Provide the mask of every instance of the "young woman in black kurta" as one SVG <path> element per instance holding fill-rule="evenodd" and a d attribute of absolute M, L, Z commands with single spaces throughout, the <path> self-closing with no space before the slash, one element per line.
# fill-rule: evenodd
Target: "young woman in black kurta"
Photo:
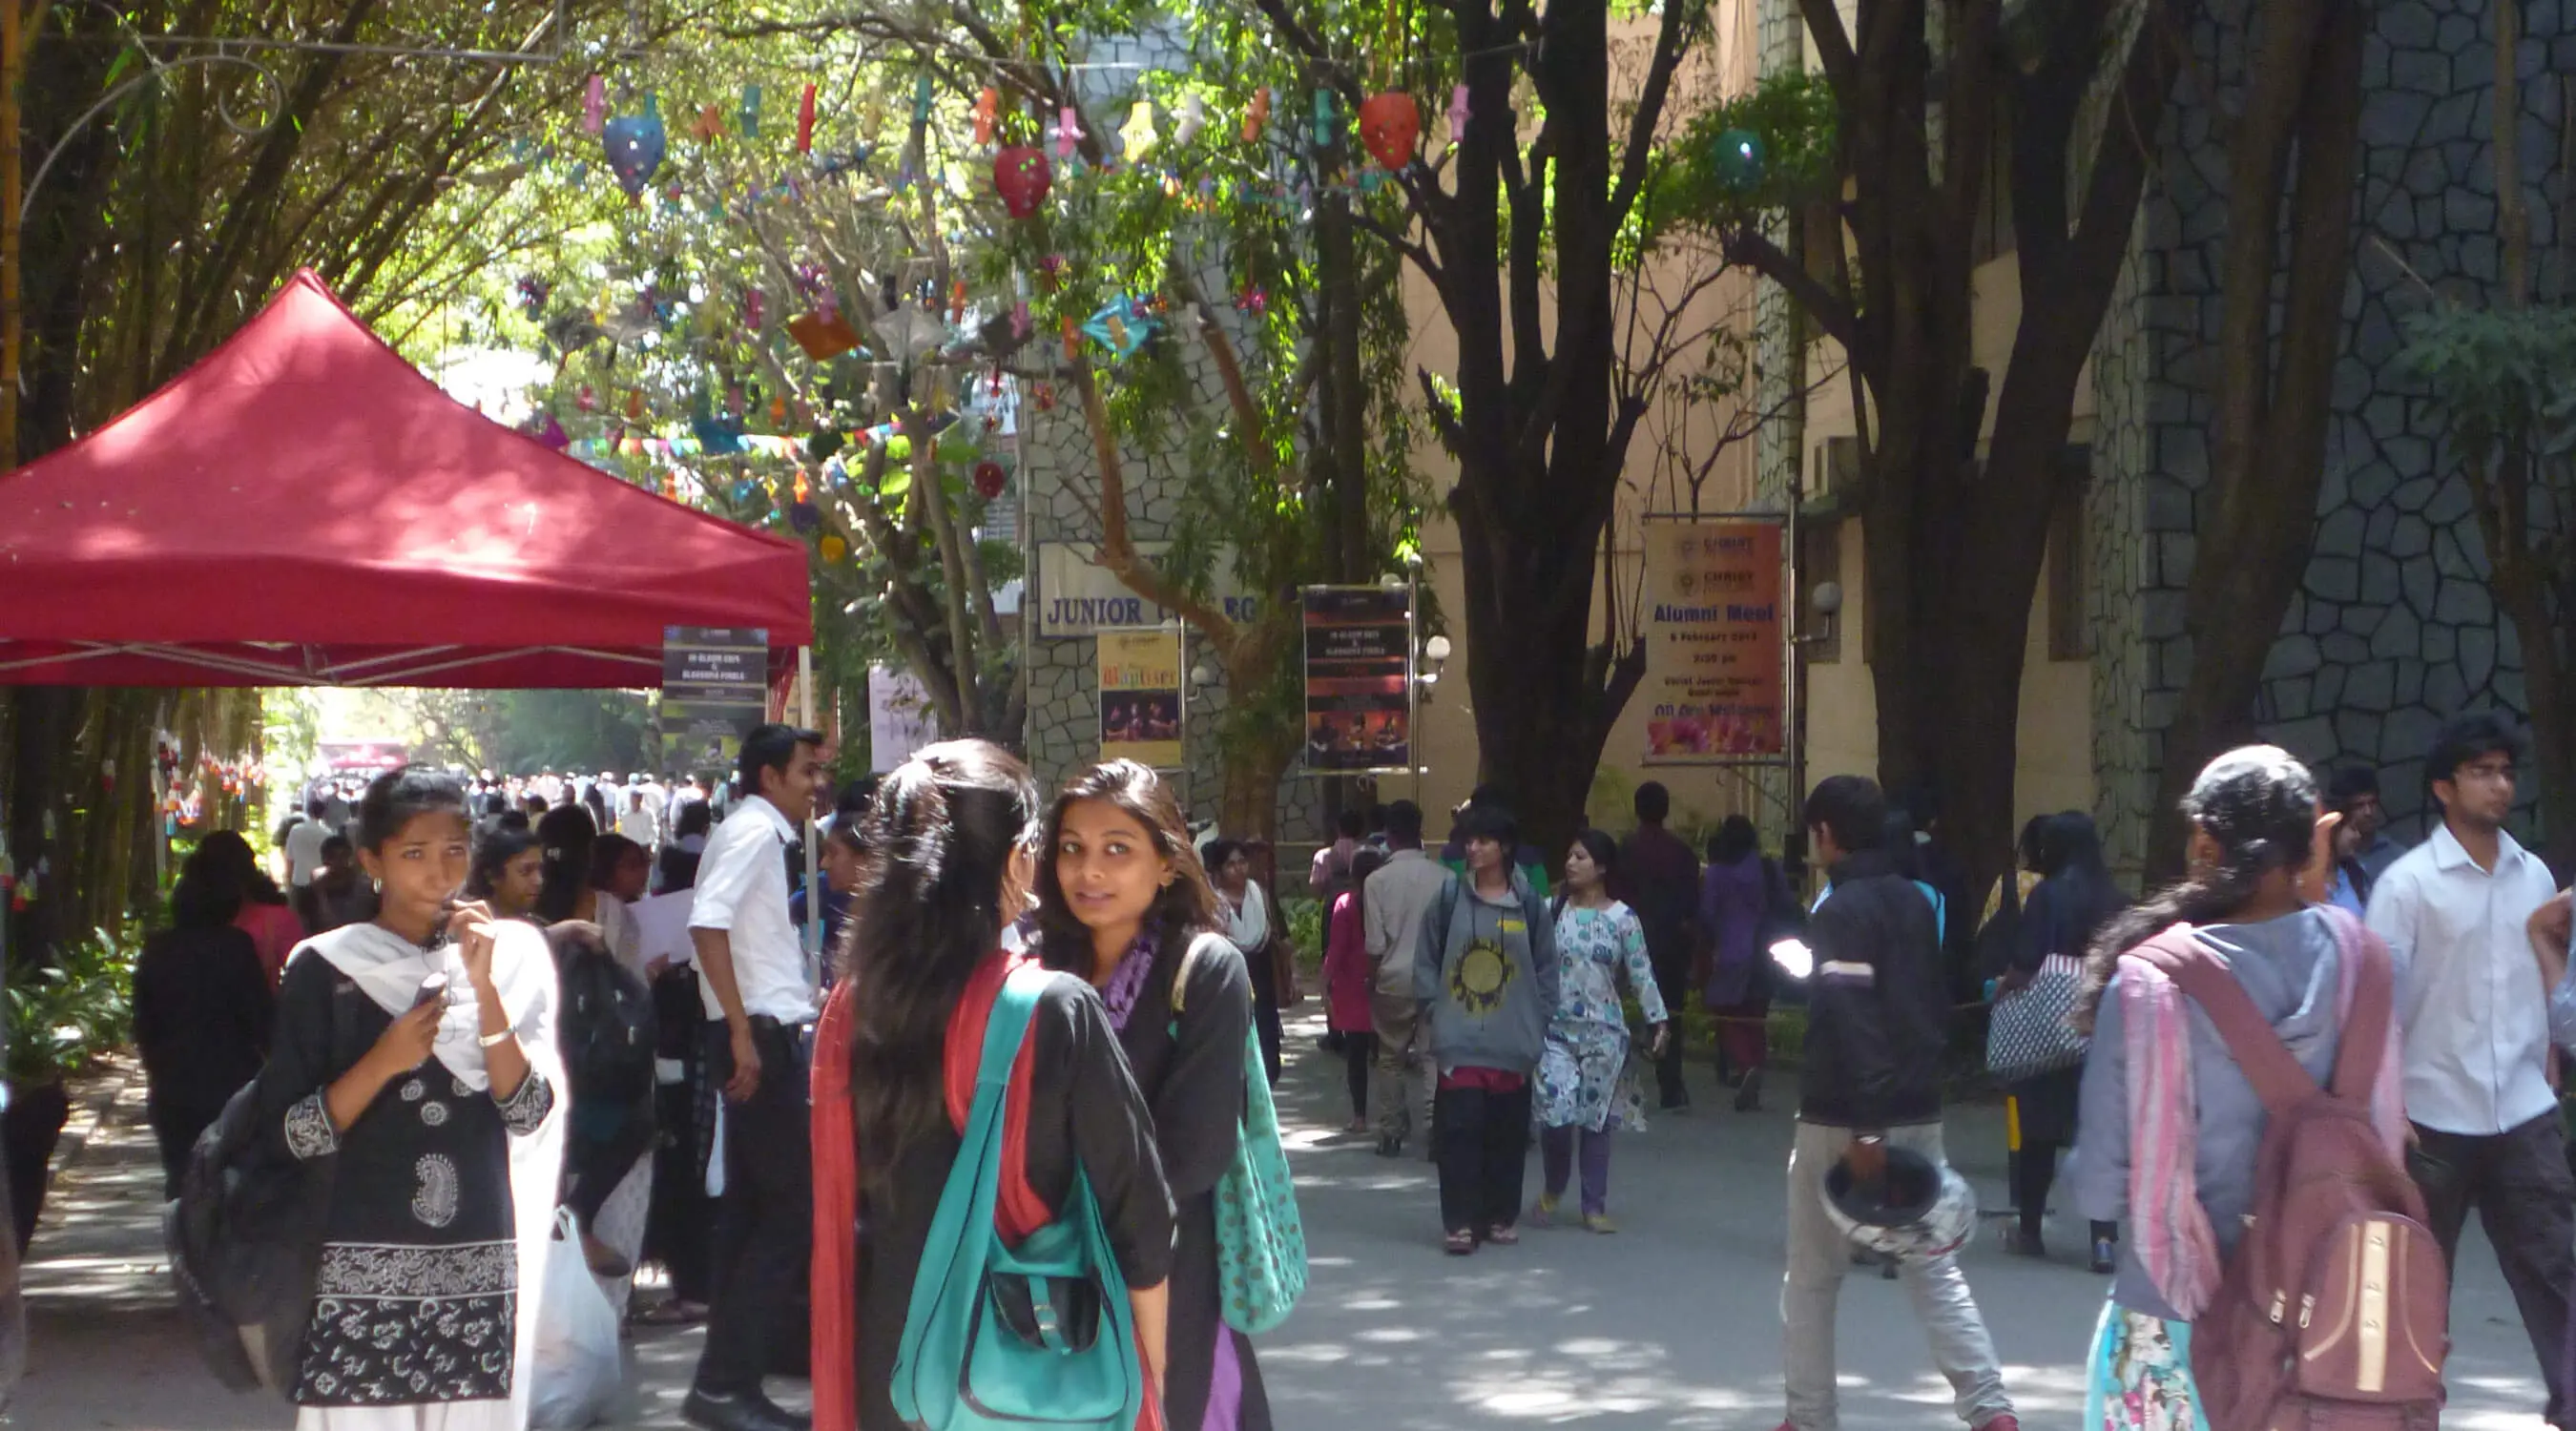
<path fill-rule="evenodd" d="M 1246 1094 L 1246 1042 L 1254 1014 L 1253 988 L 1242 953 L 1222 938 L 1200 939 L 1219 930 L 1216 897 L 1190 844 L 1173 793 L 1151 769 L 1130 760 L 1098 765 L 1068 786 L 1050 809 L 1038 882 L 1041 956 L 1049 966 L 1079 973 L 1101 989 L 1136 1084 L 1153 1113 L 1156 1143 L 1179 1217 L 1170 1288 L 1170 1348 L 1165 1410 L 1170 1431 L 1215 1427 L 1268 1431 L 1272 1421 L 1251 1340 L 1223 1323 L 1213 1190 L 1235 1158 Z M 1172 993 L 1188 965 L 1176 1019 Z"/>

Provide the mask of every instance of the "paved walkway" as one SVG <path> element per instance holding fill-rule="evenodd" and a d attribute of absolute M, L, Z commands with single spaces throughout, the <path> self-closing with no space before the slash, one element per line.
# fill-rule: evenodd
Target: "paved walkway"
<path fill-rule="evenodd" d="M 1347 1431 L 1356 1415 L 1373 1428 L 1473 1431 L 1570 1424 L 1607 1431 L 1677 1428 L 1766 1431 L 1779 1420 L 1777 1300 L 1788 1118 L 1778 1110 L 1741 1116 L 1717 1107 L 1619 1140 L 1612 1182 L 1621 1236 L 1533 1232 L 1520 1246 L 1453 1260 L 1439 1254 L 1431 1172 L 1419 1161 L 1388 1162 L 1332 1130 L 1346 1117 L 1339 1064 L 1313 1051 L 1311 1026 L 1291 1033 L 1295 1059 L 1285 1093 L 1314 1268 L 1305 1306 L 1260 1348 L 1281 1431 Z M 169 1307 L 157 1236 L 158 1178 L 136 1084 L 125 1087 L 75 1163 L 60 1176 L 29 1265 L 30 1366 L 12 1421 L 39 1431 L 283 1431 L 294 1418 L 281 1404 L 222 1391 L 199 1367 Z M 2081 1363 L 2102 1287 L 2078 1265 L 2038 1265 L 2005 1256 L 1990 1236 L 1967 1252 L 1968 1272 L 2006 1361 L 2008 1382 L 2032 1431 L 2072 1431 L 2079 1418 Z M 1923 1431 L 1956 1424 L 1899 1286 L 1862 1275 L 1846 1284 L 1841 1322 L 1844 1425 L 1852 1431 Z M 2537 1373 L 2491 1255 L 2472 1233 L 2456 1294 L 2450 1431 L 2539 1431 Z M 624 1426 L 670 1428 L 700 1340 L 697 1331 L 646 1331 L 633 1346 L 636 1391 Z M 1985 1193 L 2001 1194 L 2000 1116 L 1972 1107 L 1952 1116 L 1953 1156 Z"/>

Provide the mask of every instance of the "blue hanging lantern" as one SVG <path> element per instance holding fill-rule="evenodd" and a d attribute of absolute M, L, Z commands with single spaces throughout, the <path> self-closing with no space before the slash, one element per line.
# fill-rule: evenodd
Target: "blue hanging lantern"
<path fill-rule="evenodd" d="M 1765 147 L 1759 134 L 1741 128 L 1724 131 L 1717 139 L 1713 158 L 1714 170 L 1720 182 L 1728 189 L 1741 192 L 1758 186 L 1764 178 L 1766 163 Z"/>
<path fill-rule="evenodd" d="M 640 195 L 656 174 L 666 155 L 667 139 L 656 101 L 648 97 L 645 110 L 641 115 L 624 116 L 608 121 L 601 136 L 607 160 L 621 185 L 630 196 Z"/>

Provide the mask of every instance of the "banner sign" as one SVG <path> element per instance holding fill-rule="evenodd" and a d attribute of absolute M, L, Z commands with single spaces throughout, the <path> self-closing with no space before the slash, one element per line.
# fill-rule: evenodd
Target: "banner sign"
<path fill-rule="evenodd" d="M 1130 759 L 1157 769 L 1177 769 L 1184 764 L 1181 633 L 1176 629 L 1157 632 L 1103 632 L 1098 639 L 1098 683 L 1100 707 L 1100 760 Z"/>
<path fill-rule="evenodd" d="M 1412 620 L 1407 587 L 1308 587 L 1302 591 L 1305 647 L 1306 725 L 1305 764 L 1310 771 L 1340 773 L 1396 771 L 1410 769 Z"/>
<path fill-rule="evenodd" d="M 868 679 L 872 771 L 882 775 L 904 764 L 915 751 L 937 741 L 935 717 L 926 690 L 914 675 L 882 666 L 871 666 Z"/>
<path fill-rule="evenodd" d="M 409 748 L 406 742 L 392 738 L 371 739 L 322 739 L 317 742 L 317 759 L 322 768 L 335 775 L 376 774 L 400 767 L 409 760 Z"/>
<path fill-rule="evenodd" d="M 1037 634 L 1044 639 L 1066 639 L 1093 636 L 1105 631 L 1158 629 L 1178 623 L 1178 614 L 1131 591 L 1106 568 L 1093 562 L 1094 544 L 1078 542 L 1047 542 L 1039 544 L 1036 587 Z M 1260 602 L 1233 582 L 1231 555 L 1220 550 L 1214 563 L 1215 587 L 1212 599 L 1232 621 L 1247 622 L 1257 619 Z M 1150 559 L 1162 557 L 1170 548 L 1168 543 L 1136 543 L 1137 554 Z"/>
<path fill-rule="evenodd" d="M 665 772 L 730 770 L 737 762 L 743 737 L 767 717 L 768 632 L 759 628 L 696 628 L 666 627 L 660 713 Z"/>
<path fill-rule="evenodd" d="M 1645 522 L 1647 669 L 1641 693 L 1650 706 L 1645 764 L 1703 764 L 1785 754 L 1785 643 L 1782 617 L 1783 526 L 1769 521 Z"/>

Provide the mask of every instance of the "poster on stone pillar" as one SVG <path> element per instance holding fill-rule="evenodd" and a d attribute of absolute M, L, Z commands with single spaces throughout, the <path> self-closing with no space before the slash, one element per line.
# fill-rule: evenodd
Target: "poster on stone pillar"
<path fill-rule="evenodd" d="M 665 629 L 664 668 L 659 708 L 664 771 L 705 773 L 729 770 L 737 763 L 743 737 L 763 721 L 767 713 L 768 638 L 766 630 L 675 627 Z"/>
<path fill-rule="evenodd" d="M 897 769 L 917 750 L 938 740 L 929 694 L 915 675 L 881 666 L 871 666 L 868 679 L 871 767 L 879 775 Z"/>
<path fill-rule="evenodd" d="M 1177 769 L 1184 764 L 1181 633 L 1177 627 L 1162 631 L 1101 633 L 1097 641 L 1101 760 L 1130 759 L 1157 769 Z"/>
<path fill-rule="evenodd" d="M 1646 587 L 1644 631 L 1648 664 L 1640 694 L 1649 705 L 1645 765 L 1715 764 L 1784 754 L 1785 640 L 1782 622 L 1783 526 L 1775 520 L 1649 520 L 1643 525 Z"/>
<path fill-rule="evenodd" d="M 1302 590 L 1307 721 L 1305 767 L 1310 772 L 1344 774 L 1401 772 L 1410 769 L 1412 617 L 1408 587 L 1308 587 Z"/>

